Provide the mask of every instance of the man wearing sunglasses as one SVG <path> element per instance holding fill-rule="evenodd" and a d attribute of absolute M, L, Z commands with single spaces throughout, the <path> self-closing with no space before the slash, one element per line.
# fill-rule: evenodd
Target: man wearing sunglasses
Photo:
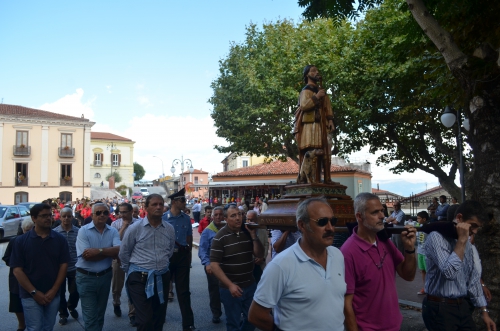
<path fill-rule="evenodd" d="M 190 216 L 184 213 L 186 207 L 185 188 L 169 196 L 171 200 L 171 209 L 162 215 L 162 219 L 174 227 L 175 231 L 175 245 L 174 252 L 170 260 L 169 268 L 172 279 L 174 280 L 182 318 L 182 324 L 183 330 L 195 330 L 193 312 L 191 307 L 190 288 L 190 278 L 192 246 L 193 236 Z"/>
<path fill-rule="evenodd" d="M 476 330 L 476 325 L 472 317 L 473 308 L 469 303 L 468 298 L 474 306 L 481 309 L 481 316 L 486 325 L 488 330 L 497 330 L 495 323 L 489 316 L 487 306 L 480 279 L 481 275 L 475 265 L 473 249 L 468 237 L 476 234 L 479 228 L 489 220 L 480 202 L 468 200 L 460 205 L 455 214 L 456 231 L 458 239 L 448 238 L 436 231 L 432 232 L 427 236 L 425 245 L 426 249 L 426 259 L 427 275 L 425 283 L 425 291 L 427 295 L 422 302 L 422 316 L 427 330 Z"/>
<path fill-rule="evenodd" d="M 345 311 L 345 322 L 347 331 L 360 330 L 379 330 L 396 331 L 401 329 L 402 317 L 399 306 L 396 288 L 396 273 L 405 280 L 413 281 L 416 271 L 416 259 L 415 254 L 416 230 L 413 226 L 407 225 L 405 230 L 400 235 L 404 250 L 404 256 L 390 240 L 378 240 L 377 233 L 384 228 L 384 209 L 378 197 L 370 193 L 361 193 L 354 199 L 354 212 L 358 224 L 351 235 L 341 248 L 345 261 L 345 278 L 347 285 Z"/>
<path fill-rule="evenodd" d="M 77 287 L 80 298 L 83 318 L 86 330 L 102 330 L 104 323 L 104 317 L 108 300 L 111 285 L 112 271 L 112 260 L 118 256 L 120 245 L 120 240 L 118 231 L 114 228 L 106 224 L 109 214 L 108 206 L 102 203 L 97 203 L 92 206 L 92 222 L 82 227 L 78 233 L 76 245 L 78 259 L 76 265 L 77 269 L 76 278 Z"/>
<path fill-rule="evenodd" d="M 309 198 L 298 204 L 296 214 L 297 226 L 302 234 L 301 239 L 289 248 L 278 255 L 268 264 L 257 287 L 250 310 L 249 317 L 250 322 L 263 331 L 280 330 L 323 330 L 344 331 L 344 317 L 343 312 L 346 287 L 344 276 L 344 260 L 340 251 L 332 246 L 334 237 L 335 225 L 337 221 L 330 206 L 324 198 Z"/>

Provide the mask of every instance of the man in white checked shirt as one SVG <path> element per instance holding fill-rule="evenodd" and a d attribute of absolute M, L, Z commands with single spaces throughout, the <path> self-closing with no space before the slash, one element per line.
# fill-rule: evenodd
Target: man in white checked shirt
<path fill-rule="evenodd" d="M 481 287 L 480 276 L 474 265 L 473 252 L 469 239 L 470 235 L 475 234 L 487 219 L 481 204 L 475 201 L 464 201 L 456 211 L 455 218 L 458 239 L 445 237 L 437 232 L 431 232 L 427 237 L 425 245 L 426 249 L 426 260 L 427 274 L 425 288 L 427 295 L 423 302 L 422 309 L 423 320 L 428 330 L 477 330 L 472 318 L 471 307 L 466 297 L 468 296 L 475 307 L 480 307 L 482 318 L 486 325 L 488 330 L 496 331 L 496 326 L 489 316 L 486 301 Z"/>

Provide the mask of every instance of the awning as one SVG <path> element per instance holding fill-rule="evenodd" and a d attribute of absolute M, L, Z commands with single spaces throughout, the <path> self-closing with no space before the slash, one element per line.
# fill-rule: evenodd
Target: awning
<path fill-rule="evenodd" d="M 293 184 L 294 181 L 287 179 L 268 179 L 270 180 L 265 180 L 253 181 L 249 180 L 245 181 L 230 181 L 214 182 L 210 182 L 208 186 L 211 188 L 226 187 L 250 186 L 269 186 L 286 185 Z M 200 186 L 207 186 L 206 184 L 204 185 L 199 185 Z M 194 185 L 195 188 L 197 185 Z"/>

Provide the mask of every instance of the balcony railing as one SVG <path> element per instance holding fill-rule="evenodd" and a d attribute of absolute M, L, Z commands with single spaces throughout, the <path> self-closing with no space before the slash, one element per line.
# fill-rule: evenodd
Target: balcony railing
<path fill-rule="evenodd" d="M 94 166 L 102 166 L 102 161 L 100 160 L 94 160 Z"/>
<path fill-rule="evenodd" d="M 59 156 L 62 157 L 74 157 L 75 153 L 75 148 L 63 147 L 59 147 Z"/>
<path fill-rule="evenodd" d="M 62 178 L 60 178 L 60 186 L 72 186 L 72 178 L 68 179 Z"/>
<path fill-rule="evenodd" d="M 13 155 L 16 156 L 30 156 L 31 152 L 31 147 L 29 146 L 13 146 Z"/>
<path fill-rule="evenodd" d="M 14 182 L 15 182 L 15 186 L 28 186 L 28 178 L 23 176 L 24 177 L 15 177 Z"/>

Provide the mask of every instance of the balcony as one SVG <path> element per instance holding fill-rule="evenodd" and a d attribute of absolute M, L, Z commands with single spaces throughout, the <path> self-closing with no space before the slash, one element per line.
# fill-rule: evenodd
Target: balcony
<path fill-rule="evenodd" d="M 102 161 L 100 160 L 94 160 L 94 166 L 102 166 Z"/>
<path fill-rule="evenodd" d="M 75 148 L 71 148 L 66 146 L 67 147 L 59 147 L 59 157 L 63 157 L 70 158 L 74 157 L 75 153 Z"/>
<path fill-rule="evenodd" d="M 22 175 L 19 177 L 16 176 L 14 180 L 15 184 L 15 186 L 28 186 L 28 178 Z"/>
<path fill-rule="evenodd" d="M 64 178 L 60 178 L 60 186 L 72 186 L 72 178 L 70 177 L 66 177 Z"/>
<path fill-rule="evenodd" d="M 30 156 L 31 152 L 31 147 L 29 146 L 22 145 L 18 146 L 13 146 L 13 155 L 16 156 Z"/>

